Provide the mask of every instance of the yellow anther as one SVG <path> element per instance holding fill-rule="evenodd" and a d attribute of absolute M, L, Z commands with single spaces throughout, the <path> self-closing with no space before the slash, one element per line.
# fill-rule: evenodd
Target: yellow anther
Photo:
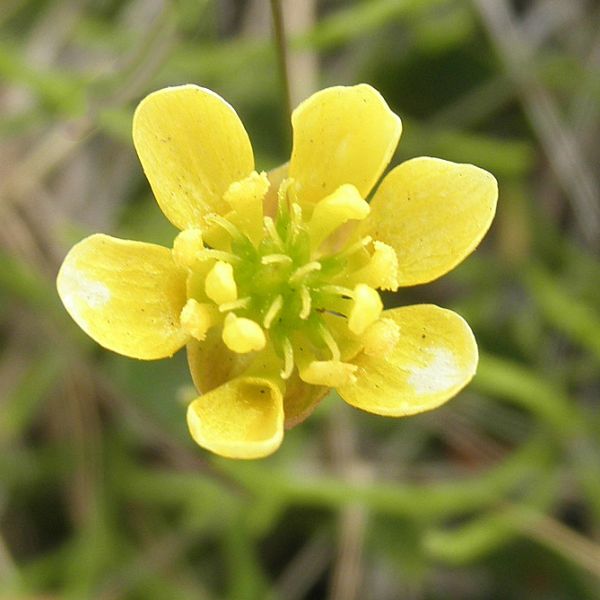
<path fill-rule="evenodd" d="M 280 249 L 284 249 L 285 246 L 275 226 L 273 219 L 269 216 L 265 216 L 263 219 L 264 228 L 271 239 Z"/>
<path fill-rule="evenodd" d="M 293 261 L 291 257 L 285 254 L 268 254 L 270 255 L 265 255 L 261 257 L 261 264 L 265 265 L 272 264 L 291 264 Z"/>
<path fill-rule="evenodd" d="M 210 327 L 216 324 L 219 318 L 218 313 L 213 305 L 203 303 L 199 303 L 194 299 L 190 297 L 184 306 L 180 314 L 180 323 L 183 329 L 195 338 L 201 341 L 205 339 L 206 333 Z"/>
<path fill-rule="evenodd" d="M 309 273 L 321 270 L 322 266 L 318 261 L 312 261 L 295 270 L 291 275 L 289 279 L 289 283 L 293 285 L 297 283 L 306 277 Z"/>
<path fill-rule="evenodd" d="M 268 309 L 263 320 L 263 324 L 265 329 L 269 329 L 274 321 L 281 311 L 283 307 L 283 297 L 279 294 L 271 304 Z"/>
<path fill-rule="evenodd" d="M 288 338 L 284 338 L 282 346 L 284 355 L 284 367 L 280 372 L 280 376 L 285 380 L 289 379 L 293 371 L 294 365 L 294 354 L 292 344 Z"/>
<path fill-rule="evenodd" d="M 367 328 L 361 337 L 365 354 L 375 356 L 384 356 L 392 352 L 397 345 L 400 338 L 400 329 L 397 323 L 391 319 L 381 318 Z"/>
<path fill-rule="evenodd" d="M 319 361 L 315 360 L 302 365 L 299 370 L 300 378 L 307 383 L 315 385 L 321 385 L 331 387 L 338 387 L 354 383 L 357 380 L 354 374 L 357 370 L 357 366 L 352 364 L 334 360 L 326 361 Z"/>
<path fill-rule="evenodd" d="M 222 334 L 222 338 L 227 347 L 233 351 L 239 353 L 246 353 L 263 349 L 266 343 L 265 335 L 261 327 L 255 322 L 249 319 L 236 317 L 233 313 L 229 313 L 225 320 Z"/>
<path fill-rule="evenodd" d="M 241 309 L 245 309 L 249 307 L 251 303 L 252 299 L 251 297 L 243 297 L 245 298 L 240 298 L 234 301 L 222 304 L 219 305 L 218 310 L 222 313 Z"/>
<path fill-rule="evenodd" d="M 302 320 L 305 320 L 309 317 L 312 305 L 312 299 L 309 291 L 306 286 L 302 286 L 300 290 L 301 305 L 301 309 L 299 315 Z"/>
<path fill-rule="evenodd" d="M 181 231 L 177 236 L 174 241 L 172 252 L 174 261 L 182 268 L 192 268 L 198 258 L 199 252 L 204 249 L 202 234 L 200 229 L 193 228 Z"/>
<path fill-rule="evenodd" d="M 353 295 L 353 300 L 348 319 L 348 326 L 350 330 L 357 335 L 361 335 L 371 324 L 378 320 L 383 309 L 383 305 L 377 291 L 365 284 L 359 284 L 354 288 Z"/>
<path fill-rule="evenodd" d="M 218 305 L 232 302 L 237 299 L 237 288 L 233 273 L 233 267 L 227 262 L 217 261 L 207 275 L 205 282 L 205 291 L 208 297 Z"/>
<path fill-rule="evenodd" d="M 236 264 L 241 262 L 240 257 L 230 252 L 210 248 L 206 248 L 199 251 L 198 256 L 198 261 L 209 261 L 216 260 L 232 264 Z"/>
<path fill-rule="evenodd" d="M 263 200 L 270 186 L 268 178 L 265 172 L 258 173 L 255 171 L 243 180 L 232 183 L 224 194 L 224 199 L 235 211 L 232 219 L 248 236 L 256 246 L 263 238 Z"/>
<path fill-rule="evenodd" d="M 209 213 L 204 217 L 204 221 L 207 225 L 219 227 L 229 235 L 231 239 L 239 239 L 242 235 L 232 218 L 232 213 L 230 213 L 229 218 L 215 213 Z"/>
<path fill-rule="evenodd" d="M 321 337 L 330 351 L 332 356 L 332 360 L 336 362 L 340 360 L 341 354 L 338 346 L 333 336 L 329 330 L 325 325 L 321 325 L 318 330 Z"/>
<path fill-rule="evenodd" d="M 309 225 L 309 230 L 312 248 L 317 248 L 338 227 L 350 220 L 362 220 L 369 214 L 370 208 L 368 204 L 360 195 L 357 189 L 352 184 L 344 184 L 331 194 L 316 204 Z"/>

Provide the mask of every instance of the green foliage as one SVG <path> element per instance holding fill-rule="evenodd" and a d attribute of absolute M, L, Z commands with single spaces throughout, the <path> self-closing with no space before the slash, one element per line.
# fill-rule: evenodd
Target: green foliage
<path fill-rule="evenodd" d="M 597 171 L 600 84 L 592 47 L 599 12 L 594 5 L 550 3 L 535 18 L 534 2 L 521 2 L 522 11 L 512 15 L 530 57 L 524 76 L 514 78 L 506 52 L 494 37 L 488 6 L 509 6 L 503 0 L 317 0 L 314 24 L 292 35 L 291 48 L 319 61 L 318 85 L 373 82 L 404 121 L 404 133 L 395 162 L 421 153 L 480 165 L 496 174 L 501 190 L 498 215 L 488 240 L 465 264 L 441 281 L 388 296 L 391 305 L 430 302 L 453 306 L 468 319 L 479 341 L 481 357 L 477 379 L 457 398 L 436 412 L 402 420 L 378 418 L 349 409 L 332 395 L 307 422 L 289 432 L 279 453 L 260 462 L 235 462 L 215 458 L 195 447 L 185 428 L 185 406 L 194 395 L 183 352 L 171 361 L 148 363 L 111 355 L 88 340 L 68 319 L 53 288 L 56 271 L 70 243 L 92 230 L 168 244 L 175 233 L 154 205 L 130 140 L 131 116 L 140 97 L 164 85 L 192 82 L 214 89 L 235 106 L 251 134 L 259 168 L 269 168 L 287 159 L 274 47 L 270 38 L 268 3 L 227 0 L 134 1 L 6 0 L 0 12 L 0 215 L 0 599 L 289 599 L 376 600 L 599 599 L 600 532 L 600 264 L 597 245 L 579 229 L 582 221 L 593 219 L 594 206 L 582 204 L 565 175 L 554 168 L 544 128 L 557 125 L 531 115 L 554 102 L 559 127 L 573 135 L 592 190 L 599 186 Z M 361 591 L 344 596 L 338 578 Z M 313 90 L 290 73 L 304 97 Z"/>

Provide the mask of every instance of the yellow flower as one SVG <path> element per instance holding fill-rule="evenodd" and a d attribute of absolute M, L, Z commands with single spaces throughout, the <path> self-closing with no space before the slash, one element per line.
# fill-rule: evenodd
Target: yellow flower
<path fill-rule="evenodd" d="M 435 408 L 456 394 L 473 377 L 479 357 L 471 329 L 459 315 L 430 304 L 384 310 L 377 289 L 391 290 L 432 281 L 454 267 L 478 245 L 493 219 L 497 197 L 496 180 L 478 167 L 426 157 L 412 159 L 392 169 L 376 190 L 370 203 L 365 202 L 396 149 L 402 124 L 375 89 L 365 85 L 324 89 L 304 101 L 293 113 L 293 150 L 289 164 L 269 174 L 256 173 L 251 143 L 233 107 L 211 91 L 191 85 L 163 89 L 147 96 L 136 110 L 132 127 L 135 147 L 159 205 L 169 220 L 180 230 L 172 249 L 95 234 L 78 243 L 67 255 L 58 275 L 58 290 L 65 307 L 80 327 L 103 347 L 137 359 L 167 358 L 186 344 L 193 380 L 201 395 L 188 406 L 188 426 L 196 443 L 222 456 L 254 459 L 270 454 L 281 444 L 284 429 L 304 419 L 332 386 L 349 405 L 381 415 L 404 416 Z"/>

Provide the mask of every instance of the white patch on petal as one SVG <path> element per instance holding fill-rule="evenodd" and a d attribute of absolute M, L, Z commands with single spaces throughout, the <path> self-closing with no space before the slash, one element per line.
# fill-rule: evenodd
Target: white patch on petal
<path fill-rule="evenodd" d="M 416 366 L 409 369 L 411 373 L 407 381 L 418 395 L 424 395 L 433 394 L 447 390 L 455 385 L 461 379 L 462 375 L 461 371 L 452 352 L 445 348 L 434 348 L 429 351 L 431 361 L 425 366 Z"/>
<path fill-rule="evenodd" d="M 73 266 L 68 266 L 63 274 L 63 280 L 67 285 L 68 290 L 63 295 L 63 302 L 71 314 L 81 316 L 78 307 L 79 303 L 83 302 L 89 308 L 95 310 L 101 308 L 107 304 L 112 296 L 110 290 L 106 285 L 101 282 L 92 280 L 86 277 L 83 273 Z"/>
<path fill-rule="evenodd" d="M 347 161 L 351 147 L 348 138 L 344 138 L 339 141 L 336 150 L 335 156 L 337 161 L 343 163 Z"/>

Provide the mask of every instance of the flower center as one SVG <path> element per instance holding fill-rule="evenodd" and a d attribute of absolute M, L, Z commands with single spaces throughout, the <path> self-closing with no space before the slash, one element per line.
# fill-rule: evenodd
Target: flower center
<path fill-rule="evenodd" d="M 263 351 L 271 354 L 279 361 L 281 378 L 288 379 L 296 366 L 301 378 L 310 383 L 337 386 L 352 380 L 355 367 L 346 361 L 361 350 L 368 352 L 395 342 L 398 332 L 393 322 L 379 318 L 383 307 L 376 287 L 391 289 L 395 287 L 397 264 L 394 250 L 356 232 L 341 238 L 342 226 L 349 221 L 360 221 L 369 214 L 369 206 L 352 185 L 344 185 L 312 207 L 303 210 L 297 199 L 297 188 L 293 179 L 284 180 L 278 191 L 278 207 L 274 218 L 263 215 L 263 201 L 270 185 L 266 175 L 253 173 L 246 179 L 232 184 L 224 196 L 224 201 L 232 209 L 223 215 L 207 215 L 199 229 L 184 230 L 175 240 L 173 254 L 177 263 L 188 271 L 188 300 L 181 314 L 181 323 L 191 336 L 203 340 L 209 328 L 221 327 L 223 340 L 230 350 L 240 353 Z"/>

